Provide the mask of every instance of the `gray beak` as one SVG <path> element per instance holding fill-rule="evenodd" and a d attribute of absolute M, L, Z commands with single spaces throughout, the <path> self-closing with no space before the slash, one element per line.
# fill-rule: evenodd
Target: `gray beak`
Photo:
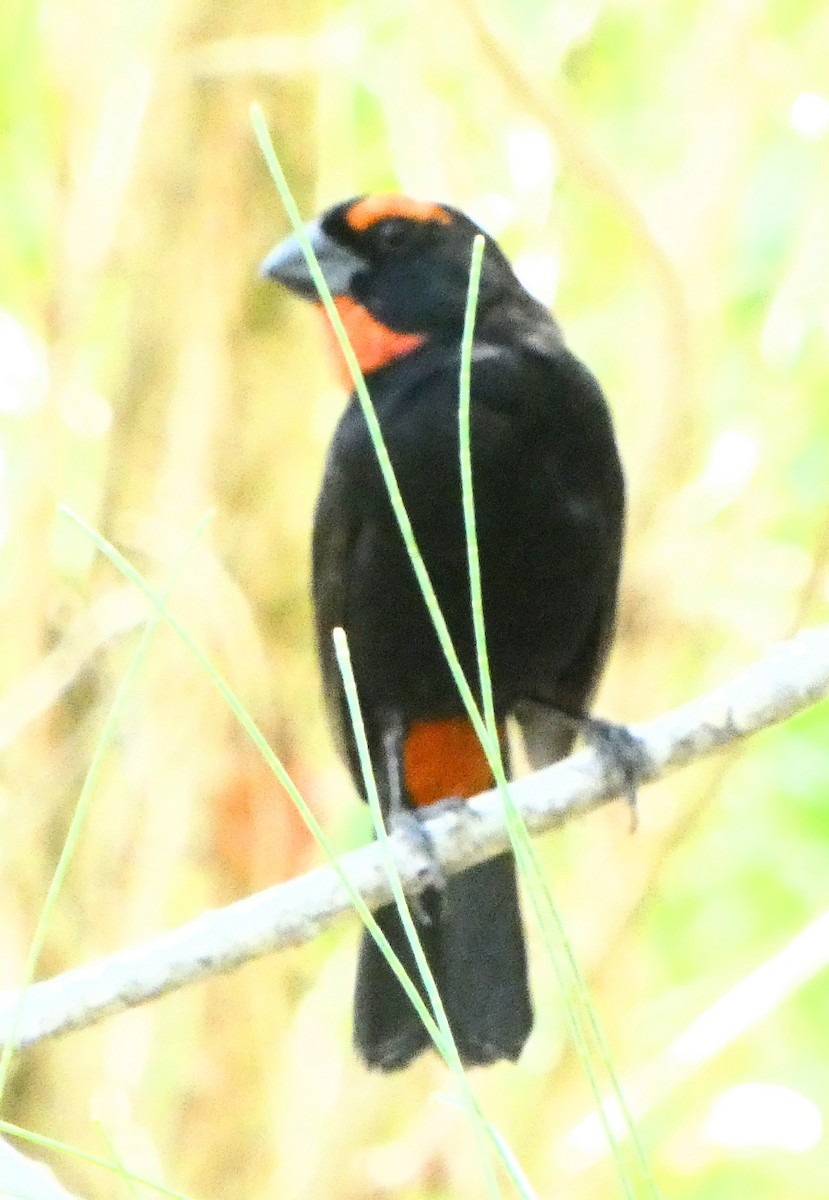
<path fill-rule="evenodd" d="M 349 293 L 354 275 L 366 266 L 365 261 L 353 251 L 341 245 L 325 233 L 316 221 L 306 225 L 306 231 L 325 280 L 332 294 L 337 296 Z M 290 236 L 275 247 L 260 265 L 259 276 L 277 281 L 304 299 L 317 302 L 319 297 L 299 241 L 295 236 Z"/>

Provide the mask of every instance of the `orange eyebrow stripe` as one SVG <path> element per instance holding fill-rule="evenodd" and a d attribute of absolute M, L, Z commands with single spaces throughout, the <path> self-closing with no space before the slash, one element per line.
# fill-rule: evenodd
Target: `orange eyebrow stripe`
<path fill-rule="evenodd" d="M 436 203 L 415 200 L 403 194 L 384 194 L 367 196 L 353 205 L 345 214 L 346 220 L 354 231 L 363 231 L 385 219 L 398 217 L 420 222 L 435 221 L 445 225 L 451 223 L 451 216 Z"/>
<path fill-rule="evenodd" d="M 403 772 L 405 784 L 411 800 L 417 807 L 425 807 L 445 798 L 469 798 L 493 786 L 494 780 L 487 760 L 473 727 L 467 718 L 460 717 L 432 721 L 416 722 L 410 727 L 403 746 Z M 505 732 L 500 726 L 499 735 L 503 743 Z"/>
<path fill-rule="evenodd" d="M 368 374 L 415 350 L 426 341 L 425 334 L 399 332 L 391 329 L 372 316 L 367 309 L 346 295 L 334 297 L 334 304 L 340 316 L 362 372 Z M 339 342 L 325 313 L 320 305 L 326 331 L 329 349 L 338 382 L 349 391 L 353 390 L 354 384 Z"/>

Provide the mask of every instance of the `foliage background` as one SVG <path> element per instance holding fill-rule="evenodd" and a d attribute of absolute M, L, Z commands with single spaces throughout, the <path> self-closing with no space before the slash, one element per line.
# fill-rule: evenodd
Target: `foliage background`
<path fill-rule="evenodd" d="M 249 101 L 258 99 L 305 213 L 354 192 L 401 188 L 466 207 L 495 233 L 602 380 L 615 412 L 631 493 L 630 535 L 618 642 L 599 707 L 615 719 L 642 719 L 717 682 L 802 624 L 825 620 L 829 519 L 827 411 L 829 101 L 824 87 L 829 8 L 817 1 L 489 0 L 216 2 L 212 0 L 8 0 L 0 9 L 0 707 L 0 985 L 15 986 L 73 805 L 143 610 L 55 506 L 72 504 L 162 582 L 200 516 L 212 504 L 218 515 L 177 590 L 178 610 L 227 673 L 341 847 L 359 842 L 367 826 L 326 738 L 312 658 L 307 589 L 309 520 L 326 442 L 343 401 L 326 374 L 312 314 L 257 280 L 255 266 L 286 225 L 249 127 Z M 616 808 L 546 841 L 541 849 L 625 1085 L 648 1100 L 640 1122 L 665 1196 L 772 1197 L 824 1198 L 829 1173 L 826 939 L 807 983 L 778 970 L 782 1001 L 754 1022 L 752 971 L 791 943 L 829 903 L 826 712 L 819 710 L 644 795 L 638 835 Z M 470 1197 L 480 1192 L 474 1145 L 458 1112 L 435 1096 L 448 1082 L 429 1059 L 397 1078 L 370 1078 L 353 1061 L 348 1042 L 354 923 L 307 946 L 18 1057 L 3 1116 L 100 1153 L 102 1121 L 128 1166 L 201 1197 Z M 40 964 L 44 975 L 109 952 L 307 867 L 317 855 L 292 810 L 173 636 L 162 631 L 128 707 Z M 536 952 L 537 1029 L 519 1065 L 482 1072 L 474 1085 L 542 1197 L 617 1195 L 612 1165 L 579 1124 L 591 1109 L 582 1070 L 566 1041 L 556 987 Z M 676 1038 L 744 978 L 743 1023 L 717 1025 L 721 1047 L 680 1064 Z M 112 1179 L 62 1158 L 60 1176 L 88 1196 L 112 1195 Z"/>

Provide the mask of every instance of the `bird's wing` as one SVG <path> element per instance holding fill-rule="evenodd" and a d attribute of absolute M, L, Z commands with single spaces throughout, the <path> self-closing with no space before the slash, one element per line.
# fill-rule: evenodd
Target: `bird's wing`
<path fill-rule="evenodd" d="M 330 723 L 339 749 L 349 764 L 355 782 L 359 787 L 360 771 L 353 740 L 343 686 L 334 648 L 333 630 L 346 624 L 349 572 L 353 548 L 358 539 L 361 523 L 360 516 L 353 503 L 354 490 L 348 487 L 344 468 L 334 453 L 329 453 L 315 511 L 312 550 L 312 585 L 316 638 L 322 677 L 323 692 Z"/>

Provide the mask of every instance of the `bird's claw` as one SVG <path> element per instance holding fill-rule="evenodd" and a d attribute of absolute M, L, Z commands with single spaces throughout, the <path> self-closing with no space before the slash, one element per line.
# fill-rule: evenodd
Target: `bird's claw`
<path fill-rule="evenodd" d="M 392 813 L 389 818 L 389 828 L 394 835 L 398 835 L 413 848 L 420 861 L 418 872 L 418 881 L 423 890 L 431 889 L 441 895 L 446 889 L 446 876 L 435 852 L 433 841 L 418 811 L 403 809 Z M 420 893 L 407 897 L 414 914 L 422 924 L 430 925 L 432 920 Z M 436 805 L 431 805 L 428 812 L 430 816 Z"/>
<path fill-rule="evenodd" d="M 585 738 L 594 748 L 608 769 L 617 773 L 621 777 L 623 791 L 631 812 L 631 832 L 635 831 L 638 825 L 637 788 L 648 773 L 649 761 L 642 741 L 633 734 L 627 726 L 592 717 L 585 722 L 583 730 Z"/>

